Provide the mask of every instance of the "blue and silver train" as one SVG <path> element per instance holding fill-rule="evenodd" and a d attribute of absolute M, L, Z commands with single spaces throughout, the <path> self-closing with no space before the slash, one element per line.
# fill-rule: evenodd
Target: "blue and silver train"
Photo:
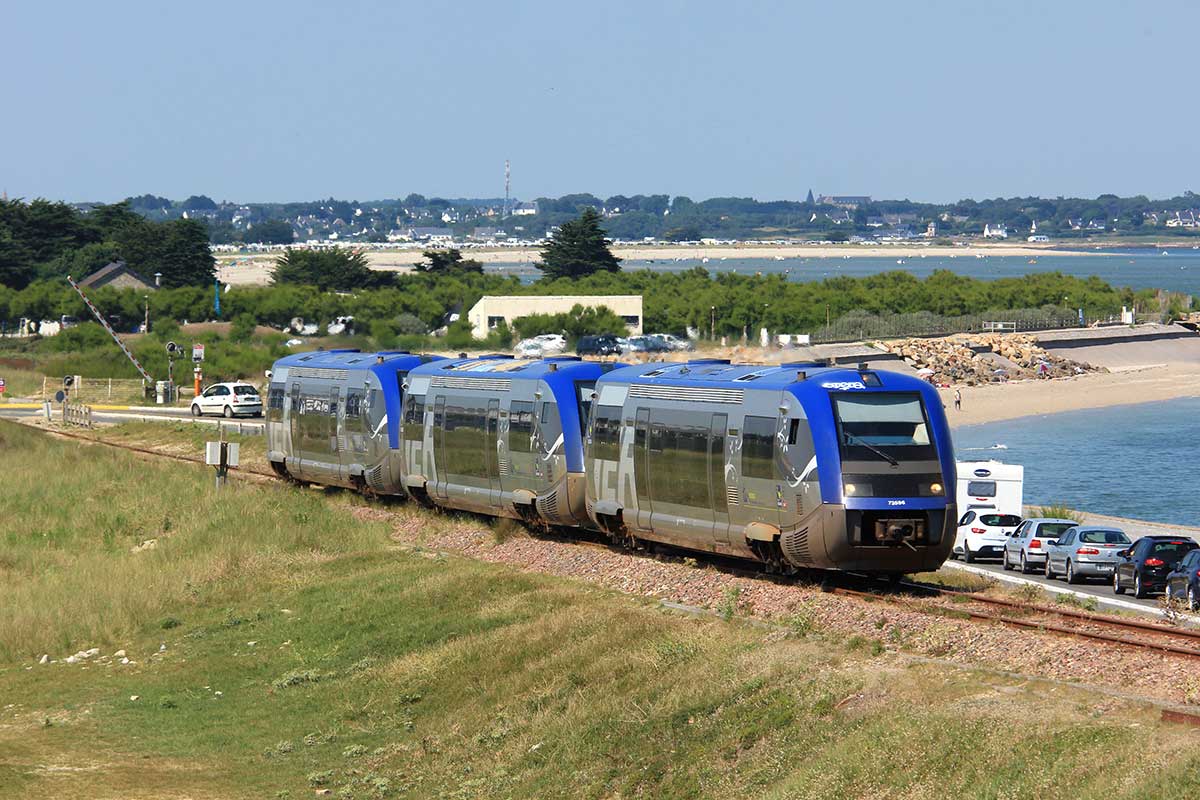
<path fill-rule="evenodd" d="M 891 372 L 796 363 L 777 366 L 738 365 L 712 359 L 627 366 L 562 357 L 528 360 L 505 356 L 447 359 L 396 353 L 366 354 L 343 351 L 288 356 L 273 368 L 268 398 L 267 428 L 269 457 L 276 471 L 301 481 L 354 487 L 380 494 L 406 495 L 430 505 L 523 520 L 532 525 L 591 529 L 629 546 L 655 543 L 755 560 L 777 571 L 812 568 L 891 574 L 937 569 L 953 547 L 955 464 L 944 408 L 934 388 L 913 377 Z"/>

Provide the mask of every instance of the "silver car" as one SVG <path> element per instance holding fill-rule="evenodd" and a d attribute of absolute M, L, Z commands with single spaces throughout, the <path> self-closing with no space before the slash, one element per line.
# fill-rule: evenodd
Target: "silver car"
<path fill-rule="evenodd" d="M 1132 543 L 1129 537 L 1119 529 L 1096 526 L 1077 526 L 1069 529 L 1053 544 L 1048 548 L 1045 565 L 1045 578 L 1052 579 L 1060 574 L 1065 575 L 1068 583 L 1080 583 L 1085 577 L 1100 577 L 1110 581 L 1120 553 Z"/>
<path fill-rule="evenodd" d="M 1049 544 L 1078 523 L 1072 520 L 1059 518 L 1030 518 L 1023 521 L 1005 543 L 1002 559 L 1004 570 L 1011 570 L 1018 567 L 1022 573 L 1029 574 L 1043 568 Z"/>

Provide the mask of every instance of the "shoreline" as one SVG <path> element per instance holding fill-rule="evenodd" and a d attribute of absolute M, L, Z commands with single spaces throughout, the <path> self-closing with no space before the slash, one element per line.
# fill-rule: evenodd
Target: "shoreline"
<path fill-rule="evenodd" d="M 1004 257 L 1035 258 L 1053 256 L 1073 257 L 1113 255 L 1102 251 L 1083 249 L 1058 249 L 1050 245 L 1021 243 L 1005 244 L 974 243 L 967 245 L 940 246 L 925 242 L 909 244 L 773 245 L 746 244 L 728 245 L 613 245 L 614 254 L 625 261 L 665 263 L 709 260 L 711 269 L 718 268 L 722 259 L 799 260 L 829 260 L 857 258 L 894 259 Z M 218 273 L 222 282 L 238 285 L 263 285 L 268 284 L 278 252 L 254 253 L 221 253 L 216 256 Z M 463 257 L 480 261 L 487 268 L 530 269 L 540 257 L 540 248 L 531 247 L 462 246 Z M 401 249 L 373 249 L 368 245 L 362 247 L 372 270 L 408 273 L 422 258 L 424 247 L 414 246 Z"/>
<path fill-rule="evenodd" d="M 1165 401 L 1200 396 L 1200 363 L 1173 363 L 1131 368 L 1105 373 L 1095 373 L 1045 381 L 1029 380 L 1006 383 L 956 387 L 962 392 L 963 410 L 955 411 L 953 407 L 953 387 L 939 389 L 951 428 L 955 429 L 975 425 L 1082 410 Z"/>

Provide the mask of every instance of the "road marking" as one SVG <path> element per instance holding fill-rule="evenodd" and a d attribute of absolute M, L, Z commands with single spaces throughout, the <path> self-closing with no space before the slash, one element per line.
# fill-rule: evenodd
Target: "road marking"
<path fill-rule="evenodd" d="M 1109 598 L 1077 591 L 1066 587 L 1043 583 L 1004 573 L 997 573 L 978 567 L 947 561 L 944 566 L 969 572 L 994 579 L 1022 585 L 1031 585 L 1050 592 L 1071 595 L 1084 599 L 1091 598 L 1099 603 L 1155 616 L 1161 618 L 1162 614 L 1159 608 L 1145 606 L 1115 597 Z M 1180 613 L 1180 617 L 1192 622 L 1200 622 L 1200 616 Z"/>

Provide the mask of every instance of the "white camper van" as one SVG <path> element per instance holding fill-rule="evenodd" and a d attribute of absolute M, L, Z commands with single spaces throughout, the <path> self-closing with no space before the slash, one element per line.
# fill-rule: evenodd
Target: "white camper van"
<path fill-rule="evenodd" d="M 958 481 L 956 493 L 958 511 L 960 515 L 953 553 L 969 563 L 979 558 L 1001 558 L 1007 538 L 1020 523 L 1023 511 L 1023 466 L 991 461 L 957 462 Z"/>

